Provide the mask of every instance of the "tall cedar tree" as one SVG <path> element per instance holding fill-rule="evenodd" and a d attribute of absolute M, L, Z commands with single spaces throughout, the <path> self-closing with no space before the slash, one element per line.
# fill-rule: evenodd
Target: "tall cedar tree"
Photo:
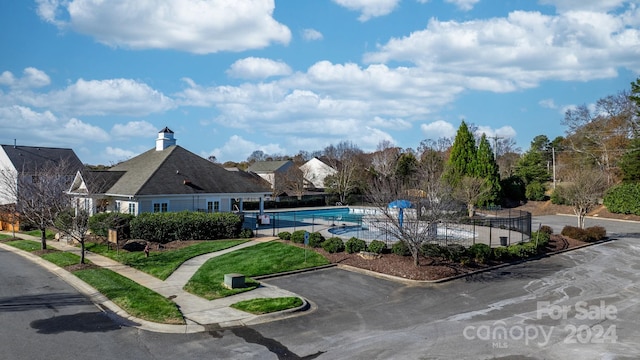
<path fill-rule="evenodd" d="M 445 179 L 452 187 L 456 187 L 461 181 L 464 176 L 474 176 L 477 150 L 474 137 L 467 125 L 463 120 L 457 132 L 457 133 L 452 147 L 445 174 Z"/>
<path fill-rule="evenodd" d="M 488 191 L 477 201 L 481 205 L 489 205 L 496 204 L 499 202 L 501 191 L 499 169 L 494 157 L 493 151 L 485 134 L 483 133 L 481 137 L 476 156 L 476 164 L 474 177 L 485 179 L 489 188 Z"/>

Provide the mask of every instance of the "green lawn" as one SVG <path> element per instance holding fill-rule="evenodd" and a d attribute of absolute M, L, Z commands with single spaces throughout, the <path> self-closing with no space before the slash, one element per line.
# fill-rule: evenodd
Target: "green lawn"
<path fill-rule="evenodd" d="M 90 269 L 75 271 L 74 274 L 92 286 L 128 313 L 136 317 L 146 320 L 160 323 L 175 324 L 185 324 L 184 320 L 180 312 L 175 303 L 159 294 L 140 285 L 125 277 L 105 268 Z"/>
<path fill-rule="evenodd" d="M 80 264 L 80 256 L 69 252 L 56 251 L 51 253 L 43 254 L 41 257 L 48 261 L 57 265 L 57 266 L 64 267 L 72 265 Z"/>
<path fill-rule="evenodd" d="M 40 230 L 29 230 L 31 231 L 22 232 L 25 234 L 36 237 L 41 238 L 41 234 L 42 235 Z M 45 234 L 46 239 L 50 240 L 55 238 L 55 234 L 57 233 L 51 230 L 47 230 L 46 229 Z"/>
<path fill-rule="evenodd" d="M 204 241 L 181 249 L 168 251 L 158 252 L 151 251 L 148 258 L 145 257 L 143 252 L 130 252 L 124 251 L 108 250 L 105 244 L 86 243 L 86 250 L 108 257 L 125 265 L 130 266 L 163 280 L 170 276 L 179 266 L 187 260 L 199 255 L 218 251 L 238 245 L 248 240 L 214 240 L 212 241 Z"/>
<path fill-rule="evenodd" d="M 301 299 L 297 297 L 282 297 L 278 298 L 259 298 L 247 300 L 232 304 L 231 307 L 257 315 L 270 313 L 298 307 L 302 305 L 303 303 Z"/>
<path fill-rule="evenodd" d="M 16 240 L 12 241 L 6 242 L 6 244 L 28 252 L 32 252 L 34 251 L 41 250 L 41 243 L 36 241 L 28 240 Z"/>
<path fill-rule="evenodd" d="M 0 234 L 0 240 L 12 238 L 14 237 L 11 235 L 4 234 Z"/>
<path fill-rule="evenodd" d="M 258 283 L 250 279 L 246 280 L 247 288 L 229 290 L 223 285 L 224 274 L 233 273 L 240 273 L 248 277 L 277 273 L 307 268 L 329 264 L 328 260 L 319 254 L 311 250 L 306 250 L 306 262 L 305 258 L 305 250 L 298 247 L 277 242 L 268 242 L 235 251 L 209 260 L 194 274 L 185 287 L 187 291 L 210 300 L 230 295 L 257 287 Z"/>

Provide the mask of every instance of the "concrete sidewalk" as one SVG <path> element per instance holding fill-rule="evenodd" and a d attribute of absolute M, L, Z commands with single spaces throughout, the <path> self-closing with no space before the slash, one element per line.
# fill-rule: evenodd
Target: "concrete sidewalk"
<path fill-rule="evenodd" d="M 139 270 L 124 265 L 106 257 L 86 251 L 85 258 L 98 266 L 109 269 L 142 285 L 174 301 L 181 311 L 185 319 L 186 325 L 171 325 L 154 323 L 133 317 L 102 295 L 98 291 L 63 269 L 39 257 L 10 246 L 0 243 L 0 247 L 26 257 L 38 263 L 58 275 L 88 297 L 101 308 L 105 308 L 127 320 L 125 324 L 150 331 L 170 333 L 188 333 L 204 331 L 208 328 L 236 326 L 261 323 L 292 315 L 297 309 L 272 314 L 260 315 L 255 315 L 231 308 L 231 304 L 248 299 L 261 298 L 300 296 L 294 293 L 272 286 L 265 284 L 254 290 L 223 298 L 210 301 L 187 292 L 182 289 L 195 272 L 208 260 L 214 257 L 274 239 L 274 237 L 255 239 L 228 249 L 202 255 L 190 259 L 181 265 L 170 277 L 163 281 Z M 47 240 L 47 246 L 58 250 L 80 254 L 80 249 L 61 241 Z M 40 238 L 16 233 L 16 237 L 40 242 Z M 303 298 L 304 306 L 309 306 L 307 300 Z M 9 232 L 0 232 L 7 235 L 14 236 Z"/>

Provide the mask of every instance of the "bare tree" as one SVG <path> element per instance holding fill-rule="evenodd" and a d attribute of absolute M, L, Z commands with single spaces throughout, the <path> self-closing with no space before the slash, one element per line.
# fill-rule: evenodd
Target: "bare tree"
<path fill-rule="evenodd" d="M 475 214 L 475 204 L 491 190 L 487 180 L 483 178 L 464 176 L 461 180 L 458 186 L 454 189 L 453 196 L 458 200 L 465 203 L 467 206 L 468 216 L 472 218 Z"/>
<path fill-rule="evenodd" d="M 21 221 L 31 223 L 41 231 L 41 238 L 42 250 L 46 249 L 46 228 L 54 226 L 55 220 L 61 212 L 70 206 L 69 198 L 65 193 L 68 189 L 73 172 L 68 162 L 62 160 L 57 162 L 48 162 L 41 166 L 29 171 L 14 171 L 7 169 L 0 170 L 0 195 L 4 201 L 14 201 L 16 211 Z"/>
<path fill-rule="evenodd" d="M 85 242 L 89 229 L 89 220 L 90 216 L 89 210 L 85 208 L 78 202 L 72 207 L 68 208 L 60 213 L 54 222 L 55 228 L 67 236 L 79 243 L 81 247 L 81 256 L 80 263 L 85 265 Z"/>
<path fill-rule="evenodd" d="M 560 195 L 566 202 L 572 206 L 574 213 L 577 217 L 577 227 L 584 228 L 586 215 L 597 205 L 607 186 L 607 176 L 600 171 L 593 169 L 579 169 L 571 172 L 567 177 L 568 181 L 558 188 Z"/>
<path fill-rule="evenodd" d="M 305 179 L 303 171 L 294 165 L 290 165 L 283 173 L 279 174 L 278 181 L 279 185 L 283 191 L 291 192 L 296 196 L 298 200 L 301 200 L 306 191 L 305 184 Z"/>
<path fill-rule="evenodd" d="M 364 168 L 361 156 L 363 152 L 355 145 L 350 142 L 340 142 L 337 146 L 331 145 L 325 149 L 325 155 L 331 167 L 337 170 L 336 174 L 325 177 L 325 187 L 330 192 L 338 195 L 341 203 L 345 204 L 348 196 L 358 188 L 361 177 L 361 172 Z"/>
<path fill-rule="evenodd" d="M 441 177 L 427 179 L 427 176 L 418 176 L 415 183 L 409 184 L 394 175 L 390 177 L 376 176 L 369 185 L 369 201 L 378 208 L 378 212 L 382 218 L 378 227 L 380 231 L 388 237 L 397 239 L 405 244 L 411 253 L 415 266 L 419 265 L 422 245 L 427 242 L 437 241 L 437 229 L 438 223 L 447 221 L 455 215 L 456 205 L 450 195 L 451 191 Z"/>

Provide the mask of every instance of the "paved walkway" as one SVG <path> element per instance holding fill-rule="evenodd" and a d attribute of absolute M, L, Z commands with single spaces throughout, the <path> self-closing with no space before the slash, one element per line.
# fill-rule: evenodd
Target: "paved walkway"
<path fill-rule="evenodd" d="M 85 256 L 87 260 L 101 267 L 109 269 L 138 283 L 174 301 L 180 309 L 186 321 L 186 325 L 170 325 L 153 323 L 132 317 L 103 296 L 97 296 L 98 292 L 90 286 L 74 276 L 53 264 L 43 260 L 36 256 L 7 245 L 0 243 L 1 248 L 18 253 L 37 262 L 51 270 L 89 297 L 99 306 L 106 307 L 121 317 L 127 319 L 131 325 L 152 331 L 174 333 L 199 332 L 211 328 L 254 324 L 269 321 L 289 315 L 292 311 L 263 315 L 255 315 L 231 308 L 231 304 L 248 299 L 295 296 L 300 297 L 296 294 L 264 283 L 254 290 L 223 298 L 210 301 L 182 290 L 184 286 L 197 270 L 208 260 L 214 257 L 274 239 L 273 237 L 265 237 L 252 240 L 228 249 L 202 255 L 190 259 L 181 265 L 173 274 L 163 281 L 139 270 L 130 267 L 103 256 L 86 251 Z M 47 240 L 47 246 L 58 250 L 80 254 L 80 249 L 61 241 Z M 19 238 L 40 241 L 39 238 L 23 234 L 15 234 Z M 1 232 L 8 235 L 14 235 L 9 232 Z"/>

